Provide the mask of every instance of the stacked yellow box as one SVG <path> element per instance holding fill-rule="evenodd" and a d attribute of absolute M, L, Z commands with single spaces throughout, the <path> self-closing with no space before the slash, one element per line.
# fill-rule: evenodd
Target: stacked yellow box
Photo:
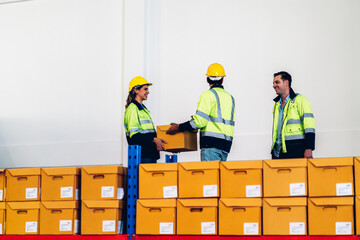
<path fill-rule="evenodd" d="M 262 223 L 262 216 L 261 212 L 262 204 L 262 175 L 262 161 L 235 161 L 231 162 L 220 162 L 220 193 L 221 197 L 219 200 L 219 235 L 261 235 Z"/>
<path fill-rule="evenodd" d="M 139 198 L 137 201 L 136 233 L 140 235 L 142 234 L 147 235 L 176 235 L 176 199 L 178 196 L 178 163 L 160 163 L 158 164 L 141 164 L 139 167 Z"/>
<path fill-rule="evenodd" d="M 264 187 L 263 212 L 263 235 L 307 235 L 307 159 L 283 159 L 281 160 L 267 160 L 263 161 Z"/>
<path fill-rule="evenodd" d="M 40 200 L 40 168 L 24 168 L 22 169 L 7 169 L 5 174 L 6 178 L 6 215 L 6 226 L 5 233 L 8 235 L 34 235 L 39 234 L 39 222 Z"/>
<path fill-rule="evenodd" d="M 354 159 L 351 157 L 346 157 L 344 158 L 331 158 L 309 159 L 308 169 L 309 179 L 309 193 L 308 208 L 309 230 L 309 235 L 354 235 L 354 190 L 353 171 Z"/>
<path fill-rule="evenodd" d="M 356 228 L 356 235 L 360 235 L 360 156 L 358 157 L 354 157 L 354 172 L 355 198 L 355 210 Z"/>
<path fill-rule="evenodd" d="M 0 169 L 0 235 L 3 235 L 5 232 L 5 206 L 6 208 L 5 201 L 5 185 L 6 181 L 5 174 L 5 169 Z"/>
<path fill-rule="evenodd" d="M 40 234 L 45 235 L 68 235 L 80 233 L 79 216 L 79 202 L 80 168 L 74 167 L 68 167 L 66 168 L 45 168 L 41 169 L 41 188 L 40 221 Z"/>
<path fill-rule="evenodd" d="M 81 176 L 81 235 L 109 235 L 122 233 L 122 227 L 123 221 L 122 216 L 123 210 L 124 186 L 125 168 L 121 166 L 91 166 L 87 167 L 82 167 Z"/>

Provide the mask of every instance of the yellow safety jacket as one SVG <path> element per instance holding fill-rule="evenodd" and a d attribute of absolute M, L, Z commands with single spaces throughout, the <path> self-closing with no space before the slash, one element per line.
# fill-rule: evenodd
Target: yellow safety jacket
<path fill-rule="evenodd" d="M 125 112 L 124 120 L 124 124 L 127 140 L 129 145 L 139 145 L 142 147 L 141 151 L 142 158 L 160 159 L 160 157 L 155 144 L 153 140 L 156 136 L 156 131 L 154 125 L 150 116 L 150 111 L 143 105 L 134 100 L 130 104 L 127 108 Z"/>
<path fill-rule="evenodd" d="M 290 88 L 290 96 L 289 100 L 284 107 L 283 119 L 283 123 L 281 133 L 282 139 L 282 153 L 290 153 L 301 150 L 303 153 L 305 149 L 315 149 L 315 124 L 314 117 L 310 103 L 303 95 L 297 94 Z M 274 99 L 275 103 L 273 109 L 273 122 L 272 145 L 272 149 L 274 148 L 276 141 L 279 116 L 280 95 Z"/>
<path fill-rule="evenodd" d="M 234 135 L 234 127 L 235 123 L 234 119 L 235 113 L 235 100 L 228 92 L 224 90 L 222 86 L 217 85 L 202 93 L 199 100 L 196 113 L 191 120 L 180 125 L 179 131 L 186 131 L 200 129 L 200 148 L 217 148 L 226 152 L 230 152 L 231 147 Z"/>

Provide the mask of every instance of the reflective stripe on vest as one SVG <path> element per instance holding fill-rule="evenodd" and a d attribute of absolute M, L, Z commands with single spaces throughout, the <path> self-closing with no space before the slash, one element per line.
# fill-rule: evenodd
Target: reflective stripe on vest
<path fill-rule="evenodd" d="M 229 125 L 234 126 L 235 124 L 234 120 L 234 116 L 235 102 L 233 97 L 231 95 L 232 99 L 232 105 L 231 116 L 231 120 L 226 120 L 222 118 L 220 101 L 219 97 L 217 93 L 214 89 L 210 89 L 211 92 L 215 95 L 217 103 L 217 116 L 219 117 L 211 117 L 208 115 L 199 111 L 202 115 L 199 115 L 200 116 L 204 115 L 207 117 L 203 117 L 206 119 L 210 121 L 218 123 L 222 123 L 226 125 Z M 196 114 L 198 115 L 197 113 Z"/>
<path fill-rule="evenodd" d="M 300 117 L 301 121 L 303 121 L 305 117 L 314 118 L 314 117 L 313 113 L 304 113 L 304 115 Z"/>
<path fill-rule="evenodd" d="M 138 123 L 141 125 L 151 123 L 153 122 L 150 120 L 143 120 Z"/>
<path fill-rule="evenodd" d="M 234 138 L 230 136 L 226 136 L 225 134 L 210 132 L 206 131 L 207 132 L 201 132 L 200 135 L 202 137 L 212 137 L 222 139 L 229 141 L 232 141 L 233 139 Z"/>
<path fill-rule="evenodd" d="M 308 133 L 315 133 L 315 128 L 307 128 L 303 130 L 305 131 L 303 132 Z"/>
<path fill-rule="evenodd" d="M 286 125 L 293 124 L 300 124 L 303 122 L 299 119 L 289 119 L 286 124 Z"/>
<path fill-rule="evenodd" d="M 302 134 L 298 135 L 293 135 L 285 136 L 285 140 L 296 140 L 305 139 L 305 136 Z"/>

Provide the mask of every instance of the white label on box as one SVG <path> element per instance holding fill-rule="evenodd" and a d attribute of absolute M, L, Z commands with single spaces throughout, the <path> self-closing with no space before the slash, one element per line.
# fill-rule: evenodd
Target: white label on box
<path fill-rule="evenodd" d="M 217 185 L 203 185 L 203 197 L 217 197 L 218 193 L 217 192 Z"/>
<path fill-rule="evenodd" d="M 215 222 L 202 222 L 201 225 L 201 234 L 214 234 L 216 233 L 215 228 L 216 227 Z"/>
<path fill-rule="evenodd" d="M 37 188 L 26 188 L 26 199 L 36 199 L 37 197 Z"/>
<path fill-rule="evenodd" d="M 350 222 L 336 222 L 336 235 L 351 235 L 352 233 L 352 223 Z"/>
<path fill-rule="evenodd" d="M 305 235 L 305 222 L 290 222 L 290 235 Z"/>
<path fill-rule="evenodd" d="M 261 186 L 259 185 L 246 185 L 246 197 L 261 197 Z"/>
<path fill-rule="evenodd" d="M 163 187 L 163 197 L 166 198 L 177 198 L 177 186 L 167 186 Z"/>
<path fill-rule="evenodd" d="M 25 232 L 28 233 L 36 233 L 37 231 L 37 222 L 26 222 L 26 227 Z"/>
<path fill-rule="evenodd" d="M 3 233 L 3 230 L 1 222 L 0 224 L 0 235 L 4 234 Z"/>
<path fill-rule="evenodd" d="M 244 231 L 243 229 L 244 235 L 259 235 L 259 224 L 255 222 L 253 223 L 244 223 Z"/>
<path fill-rule="evenodd" d="M 117 221 L 113 220 L 103 220 L 103 224 L 102 229 L 103 232 L 115 232 L 116 223 L 115 222 Z"/>
<path fill-rule="evenodd" d="M 117 199 L 119 200 L 123 199 L 124 195 L 124 189 L 122 188 L 117 188 Z"/>
<path fill-rule="evenodd" d="M 118 233 L 121 234 L 123 233 L 123 222 L 122 221 L 118 221 Z"/>
<path fill-rule="evenodd" d="M 72 231 L 72 220 L 60 220 L 59 229 L 59 231 Z"/>
<path fill-rule="evenodd" d="M 307 194 L 305 192 L 305 183 L 290 183 L 290 196 L 296 196 L 303 195 Z"/>
<path fill-rule="evenodd" d="M 104 198 L 109 198 L 114 197 L 114 187 L 112 186 L 103 186 L 101 192 L 101 197 Z"/>
<path fill-rule="evenodd" d="M 79 233 L 80 232 L 80 228 L 79 221 L 77 218 L 74 222 L 74 233 Z"/>
<path fill-rule="evenodd" d="M 346 196 L 351 195 L 353 194 L 352 187 L 352 183 L 337 183 L 336 186 L 336 192 L 337 196 Z"/>
<path fill-rule="evenodd" d="M 79 200 L 80 198 L 80 190 L 78 189 L 76 189 L 76 200 Z"/>
<path fill-rule="evenodd" d="M 173 232 L 174 227 L 174 223 L 172 222 L 160 222 L 160 234 L 174 234 L 174 230 Z"/>
<path fill-rule="evenodd" d="M 0 201 L 4 200 L 3 199 L 3 190 L 0 190 Z"/>
<path fill-rule="evenodd" d="M 73 187 L 61 187 L 61 198 L 72 198 L 73 196 Z"/>

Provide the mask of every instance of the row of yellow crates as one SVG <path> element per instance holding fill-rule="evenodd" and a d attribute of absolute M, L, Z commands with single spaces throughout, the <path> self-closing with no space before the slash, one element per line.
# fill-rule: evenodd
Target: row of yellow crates
<path fill-rule="evenodd" d="M 81 212 L 80 210 L 80 201 L 51 201 L 43 202 L 37 201 L 15 202 L 0 202 L 0 234 L 15 235 L 34 235 L 38 234 L 49 235 L 71 235 L 75 234 L 90 235 L 97 235 L 118 234 L 122 234 L 122 216 L 123 202 L 120 200 L 85 200 L 81 202 Z"/>
<path fill-rule="evenodd" d="M 360 235 L 360 197 L 356 196 L 354 205 L 354 197 L 337 197 L 315 198 L 300 197 L 270 198 L 219 198 L 175 199 L 139 199 L 137 202 L 137 212 L 136 233 L 147 235 L 241 235 L 354 235 L 356 228 L 356 233 Z M 356 216 L 356 222 L 354 216 Z"/>
<path fill-rule="evenodd" d="M 67 200 L 71 201 L 78 200 L 121 200 L 124 196 L 124 186 L 126 170 L 123 166 L 87 166 L 85 167 L 47 168 L 31 168 L 5 169 L 0 169 L 0 202 L 5 200 L 10 202 L 21 201 L 60 201 Z M 81 176 L 81 185 L 80 182 L 80 174 Z M 81 195 L 80 192 L 80 184 L 81 186 Z"/>
<path fill-rule="evenodd" d="M 347 196 L 360 195 L 360 157 L 343 157 L 339 158 L 295 159 L 253 161 L 203 162 L 190 162 L 155 164 L 141 164 L 139 167 L 139 199 L 178 198 L 199 198 L 210 197 L 235 198 L 258 197 L 301 197 L 299 196 L 320 197 Z"/>

